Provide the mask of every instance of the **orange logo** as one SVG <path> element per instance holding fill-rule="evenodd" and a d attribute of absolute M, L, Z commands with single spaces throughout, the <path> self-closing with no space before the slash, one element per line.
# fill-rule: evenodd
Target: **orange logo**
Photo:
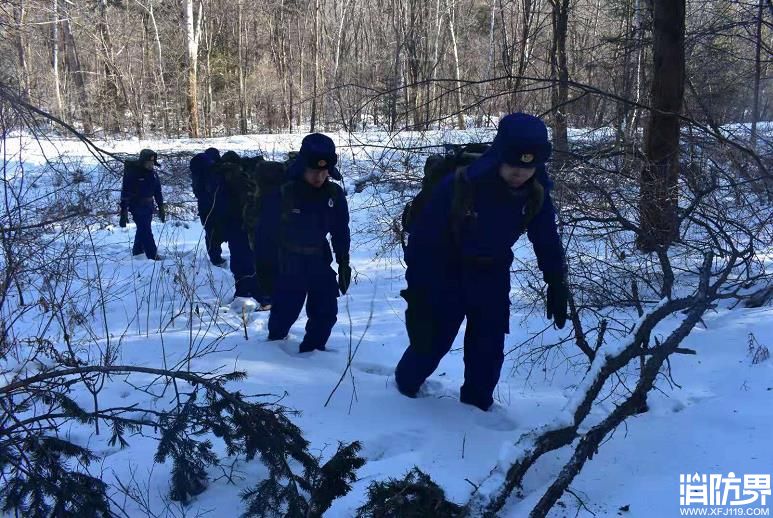
<path fill-rule="evenodd" d="M 322 159 L 318 161 L 317 164 L 320 168 L 327 166 L 327 161 L 323 159 Z"/>
<path fill-rule="evenodd" d="M 523 153 L 520 158 L 521 162 L 526 163 L 531 163 L 534 159 L 534 155 L 529 153 Z"/>

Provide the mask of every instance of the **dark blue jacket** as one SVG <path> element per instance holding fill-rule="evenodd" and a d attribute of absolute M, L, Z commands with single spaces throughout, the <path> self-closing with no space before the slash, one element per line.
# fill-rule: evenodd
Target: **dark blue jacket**
<path fill-rule="evenodd" d="M 448 175 L 435 189 L 430 200 L 413 224 L 405 255 L 407 267 L 406 278 L 410 287 L 435 293 L 461 274 L 466 265 L 482 265 L 481 261 L 496 269 L 509 269 L 513 259 L 512 247 L 523 232 L 524 213 L 528 196 L 526 188 L 513 190 L 500 177 L 497 150 L 493 148 L 467 169 L 468 184 L 464 188 L 469 190 L 470 208 L 455 234 L 451 223 L 455 186 L 454 174 Z M 549 192 L 552 185 L 543 166 L 538 166 L 533 181 L 539 181 L 544 188 L 545 196 L 541 209 L 528 225 L 527 234 L 533 245 L 540 270 L 547 275 L 564 273 L 564 255 L 555 220 L 556 215 Z"/>
<path fill-rule="evenodd" d="M 204 153 L 197 153 L 191 160 L 189 166 L 191 174 L 192 189 L 198 203 L 198 211 L 200 216 L 208 216 L 212 207 L 213 201 L 213 197 L 206 185 L 210 179 L 209 171 L 214 163 L 214 160 Z"/>
<path fill-rule="evenodd" d="M 212 159 L 204 153 L 197 153 L 190 161 L 189 166 L 191 173 L 192 189 L 197 199 L 201 201 L 202 199 L 206 200 L 207 194 L 205 189 L 205 185 L 209 168 L 215 163 Z"/>
<path fill-rule="evenodd" d="M 225 222 L 228 213 L 229 199 L 225 184 L 225 180 L 220 172 L 211 168 L 204 184 L 206 195 L 211 202 L 211 215 L 216 221 Z"/>
<path fill-rule="evenodd" d="M 129 210 L 135 213 L 153 213 L 153 203 L 154 199 L 157 206 L 161 207 L 163 203 L 160 181 L 158 176 L 155 170 L 148 170 L 141 166 L 139 162 L 127 161 L 125 165 L 122 184 L 121 197 L 121 210 Z"/>
<path fill-rule="evenodd" d="M 256 260 L 276 264 L 279 259 L 294 255 L 323 258 L 327 265 L 332 262 L 332 256 L 327 237 L 330 233 L 333 251 L 338 261 L 349 258 L 350 244 L 349 215 L 346 198 L 341 187 L 329 180 L 319 189 L 313 187 L 306 182 L 298 171 L 291 168 L 288 172 L 288 181 L 280 188 L 266 194 L 261 201 L 260 216 L 255 235 Z M 320 253 L 312 253 L 316 247 Z"/>

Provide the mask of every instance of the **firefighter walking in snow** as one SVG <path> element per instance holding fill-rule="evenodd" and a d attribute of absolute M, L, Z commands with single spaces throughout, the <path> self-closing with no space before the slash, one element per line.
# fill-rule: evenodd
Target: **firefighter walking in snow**
<path fill-rule="evenodd" d="M 351 280 L 351 269 L 349 265 L 350 238 L 348 205 L 342 188 L 329 179 L 341 180 L 341 175 L 336 167 L 337 157 L 333 140 L 316 132 L 304 138 L 297 158 L 287 170 L 287 182 L 263 199 L 261 216 L 255 236 L 258 261 L 279 264 L 279 270 L 273 291 L 272 306 L 268 324 L 269 340 L 278 340 L 286 337 L 292 325 L 296 321 L 305 302 L 308 319 L 305 336 L 300 345 L 300 353 L 324 349 L 337 318 L 337 295 L 346 293 Z M 338 265 L 338 279 L 331 265 L 334 254 Z M 331 237 L 333 253 L 327 238 L 328 233 Z"/>
<path fill-rule="evenodd" d="M 218 149 L 211 147 L 202 152 L 195 155 L 191 160 L 189 166 L 191 173 L 192 188 L 197 201 L 198 214 L 205 231 L 205 244 L 210 261 L 214 266 L 225 266 L 225 261 L 222 257 L 222 243 L 226 241 L 225 234 L 225 227 L 222 215 L 224 211 L 221 205 L 223 196 L 218 191 L 222 184 L 212 170 L 215 165 L 220 159 L 220 153 Z M 221 201 L 216 208 L 215 203 L 217 198 Z"/>
<path fill-rule="evenodd" d="M 540 118 L 516 112 L 501 119 L 492 147 L 468 167 L 459 169 L 448 175 L 435 187 L 426 204 L 411 223 L 405 254 L 407 288 L 402 294 L 408 303 L 406 323 L 410 344 L 397 365 L 395 377 L 399 392 L 413 398 L 450 348 L 463 320 L 467 319 L 464 346 L 465 379 L 460 392 L 461 402 L 487 410 L 493 403 L 493 395 L 504 359 L 504 337 L 509 331 L 510 266 L 513 260 L 512 245 L 525 232 L 532 243 L 547 287 L 547 315 L 561 329 L 567 317 L 567 293 L 563 250 L 557 230 L 554 209 L 549 192 L 551 185 L 544 166 L 552 151 L 546 128 Z"/>
<path fill-rule="evenodd" d="M 222 192 L 222 196 L 215 196 L 215 213 L 218 205 L 223 208 L 222 219 L 224 223 L 225 231 L 224 236 L 227 240 L 230 252 L 230 269 L 234 277 L 235 285 L 234 302 L 237 303 L 241 300 L 256 296 L 257 288 L 254 257 L 249 238 L 250 230 L 245 220 L 245 213 L 250 212 L 247 208 L 254 203 L 254 198 L 258 195 L 257 186 L 238 154 L 233 151 L 228 151 L 222 155 L 221 160 L 212 167 L 211 174 L 220 181 L 221 185 L 218 190 Z M 220 203 L 217 198 L 223 198 Z"/>
<path fill-rule="evenodd" d="M 136 256 L 144 253 L 148 259 L 157 260 L 163 259 L 157 252 L 157 247 L 152 233 L 151 224 L 155 203 L 161 223 L 165 222 L 165 213 L 159 178 L 153 167 L 159 165 L 156 153 L 149 149 L 142 149 L 138 160 L 127 160 L 125 163 L 121 193 L 119 226 L 125 228 L 128 222 L 128 215 L 130 211 L 136 226 L 136 232 L 132 250 L 132 254 Z"/>

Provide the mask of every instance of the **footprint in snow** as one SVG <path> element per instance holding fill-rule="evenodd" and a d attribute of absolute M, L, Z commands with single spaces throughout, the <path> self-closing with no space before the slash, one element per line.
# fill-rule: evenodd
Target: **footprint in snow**
<path fill-rule="evenodd" d="M 394 375 L 394 367 L 388 367 L 383 365 L 370 363 L 356 363 L 354 366 L 355 369 L 365 373 L 374 375 L 390 377 Z"/>
<path fill-rule="evenodd" d="M 448 388 L 441 382 L 437 380 L 429 379 L 424 382 L 417 395 L 417 397 L 433 397 L 437 398 L 452 397 L 456 398 L 458 395 L 455 391 Z"/>
<path fill-rule="evenodd" d="M 511 431 L 517 429 L 518 425 L 509 413 L 507 409 L 501 406 L 495 404 L 486 412 L 476 410 L 476 414 L 475 421 L 477 425 L 483 428 L 495 431 Z"/>
<path fill-rule="evenodd" d="M 383 460 L 403 454 L 419 450 L 422 445 L 426 442 L 426 434 L 416 430 L 408 430 L 380 435 L 372 439 L 367 439 L 363 441 L 363 448 L 362 453 L 365 458 L 371 461 Z"/>

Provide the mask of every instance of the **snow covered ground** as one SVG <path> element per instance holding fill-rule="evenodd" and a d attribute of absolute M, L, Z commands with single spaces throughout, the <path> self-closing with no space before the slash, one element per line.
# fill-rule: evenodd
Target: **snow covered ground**
<path fill-rule="evenodd" d="M 494 408 L 487 413 L 457 402 L 463 373 L 461 331 L 453 350 L 426 384 L 421 397 L 412 401 L 400 395 L 393 386 L 393 370 L 407 343 L 403 321 L 405 306 L 398 294 L 405 282 L 398 254 L 384 254 L 372 231 L 373 191 L 353 192 L 350 188 L 349 201 L 352 214 L 354 281 L 349 293 L 339 299 L 339 318 L 325 352 L 297 353 L 306 318 L 299 319 L 286 342 L 266 342 L 266 312 L 247 315 L 246 336 L 243 316 L 223 306 L 233 293 L 230 271 L 209 266 L 204 250 L 202 228 L 198 221 L 154 221 L 153 228 L 161 253 L 168 257 L 161 263 L 133 259 L 130 251 L 135 227 L 94 229 L 97 259 L 80 265 L 85 275 L 100 264 L 102 276 L 111 279 L 111 297 L 107 305 L 107 321 L 112 341 L 120 340 L 120 364 L 150 366 L 173 364 L 193 347 L 210 347 L 210 352 L 191 366 L 194 370 L 245 370 L 248 379 L 231 386 L 245 394 L 272 393 L 286 406 L 301 412 L 294 420 L 311 443 L 313 451 L 325 457 L 334 453 L 338 442 L 361 441 L 366 462 L 351 493 L 335 502 L 326 516 L 353 516 L 370 482 L 400 476 L 415 465 L 432 476 L 454 502 L 465 503 L 475 487 L 496 464 L 502 450 L 523 433 L 553 420 L 567 403 L 584 372 L 568 368 L 531 371 L 512 354 L 507 357 Z M 773 349 L 773 308 L 750 309 L 719 307 L 682 344 L 698 351 L 697 356 L 677 356 L 671 364 L 674 385 L 662 378 L 649 400 L 650 411 L 630 420 L 608 440 L 571 486 L 576 497 L 566 494 L 550 516 L 608 516 L 659 517 L 679 516 L 680 473 L 773 474 L 773 358 L 753 366 L 747 345 L 751 333 L 763 345 Z M 133 436 L 128 448 L 108 447 L 106 434 L 94 435 L 93 428 L 74 424 L 58 431 L 93 449 L 104 460 L 97 468 L 108 483 L 131 480 L 146 492 L 149 505 L 163 516 L 172 466 L 152 462 L 157 442 L 151 437 Z M 201 150 L 208 146 L 278 155 L 299 146 L 301 135 L 268 135 L 189 141 L 116 142 L 99 144 L 114 151 L 133 152 L 150 146 L 163 155 L 166 150 Z M 213 470 L 210 487 L 184 511 L 189 516 L 208 513 L 234 517 L 243 510 L 239 492 L 254 485 L 266 471 L 258 461 L 236 463 L 234 485 Z M 571 451 L 566 448 L 545 456 L 526 478 L 522 500 L 512 499 L 502 516 L 525 517 L 560 469 Z M 549 324 L 540 314 L 512 313 L 507 351 Z M 139 400 L 131 387 L 117 378 L 103 389 L 104 405 Z M 189 320 L 176 290 L 183 275 L 201 303 L 200 317 Z M 90 161 L 83 147 L 65 141 L 51 141 L 49 152 L 60 151 Z M 345 151 L 345 167 L 367 162 L 371 148 L 358 148 L 356 155 Z M 359 144 L 365 137 L 338 136 L 338 144 Z M 336 391 L 332 393 L 355 350 L 352 367 Z M 77 399 L 87 408 L 92 395 L 83 392 Z M 464 139 L 466 135 L 443 134 L 433 139 Z M 529 247 L 518 246 L 518 254 L 530 259 Z M 26 160 L 33 165 L 41 156 L 30 151 Z M 558 331 L 550 331 L 544 339 L 559 338 Z M 36 326 L 29 319 L 18 326 Z"/>

